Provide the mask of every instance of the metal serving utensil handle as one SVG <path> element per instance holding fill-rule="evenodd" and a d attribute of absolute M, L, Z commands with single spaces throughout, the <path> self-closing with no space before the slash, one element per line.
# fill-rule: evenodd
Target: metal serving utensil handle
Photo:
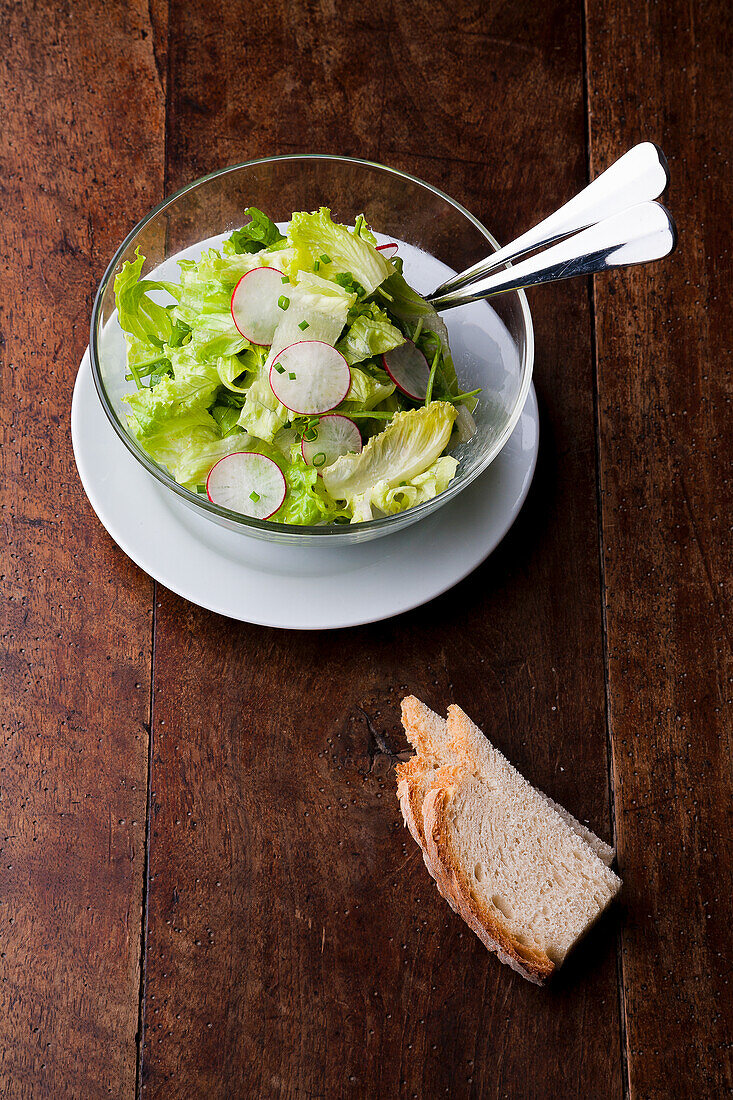
<path fill-rule="evenodd" d="M 645 202 L 612 216 L 526 260 L 488 276 L 462 288 L 431 299 L 434 309 L 441 310 L 480 300 L 501 293 L 543 283 L 602 272 L 608 269 L 643 263 L 664 257 L 673 251 L 678 240 L 675 223 L 666 208 L 658 202 Z"/>
<path fill-rule="evenodd" d="M 508 245 L 446 281 L 433 292 L 432 298 L 441 296 L 489 273 L 506 262 L 512 261 L 535 249 L 543 247 L 569 234 L 586 228 L 633 206 L 660 196 L 669 183 L 669 171 L 666 159 L 661 149 L 652 142 L 644 142 L 632 148 L 560 209 Z"/>

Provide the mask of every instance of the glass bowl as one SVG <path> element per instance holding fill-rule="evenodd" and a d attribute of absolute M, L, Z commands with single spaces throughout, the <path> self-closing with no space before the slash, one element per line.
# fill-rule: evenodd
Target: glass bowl
<path fill-rule="evenodd" d="M 458 473 L 443 493 L 406 511 L 356 524 L 307 527 L 253 519 L 217 505 L 183 487 L 145 453 L 126 427 L 126 406 L 121 397 L 134 386 L 126 381 L 124 339 L 116 318 L 113 283 L 115 275 L 138 247 L 145 256 L 144 276 L 162 267 L 163 277 L 178 282 L 176 256 L 196 255 L 200 244 L 241 226 L 246 206 L 257 206 L 278 222 L 287 222 L 293 211 L 330 207 L 335 221 L 351 224 L 362 211 L 382 241 L 396 240 L 413 247 L 404 250 L 406 279 L 420 292 L 429 293 L 451 273 L 463 269 L 499 247 L 487 229 L 461 205 L 435 187 L 401 171 L 367 161 L 327 155 L 293 155 L 246 162 L 196 180 L 157 206 L 130 233 L 109 264 L 95 298 L 91 326 L 90 352 L 94 383 L 105 413 L 121 441 L 162 488 L 198 514 L 241 534 L 287 545 L 345 545 L 359 543 L 407 527 L 442 507 L 485 471 L 508 440 L 522 412 L 531 382 L 534 345 L 530 312 L 524 292 L 509 292 L 491 301 L 451 309 L 444 314 L 459 381 L 463 390 L 483 389 L 474 416 L 478 429 L 473 438 L 450 452 L 459 460 Z"/>

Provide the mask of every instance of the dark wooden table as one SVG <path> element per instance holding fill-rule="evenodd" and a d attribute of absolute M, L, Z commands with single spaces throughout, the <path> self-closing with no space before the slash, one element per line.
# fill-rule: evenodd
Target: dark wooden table
<path fill-rule="evenodd" d="M 318 2 L 3 0 L 0 68 L 2 257 L 0 262 L 3 584 L 0 826 L 0 1093 L 4 1098 L 249 1097 L 718 1097 L 732 1092 L 731 749 L 731 200 L 733 8 L 722 0 L 638 4 L 629 0 Z M 314 635 L 244 626 L 198 609 L 150 581 L 114 544 L 95 518 L 76 476 L 68 431 L 71 396 L 97 282 L 121 237 L 165 194 L 219 166 L 280 151 L 331 151 L 379 160 L 419 175 L 453 194 L 506 241 L 574 192 L 634 142 L 655 139 L 668 152 L 681 247 L 670 262 L 532 293 L 543 438 L 537 476 L 523 514 L 502 547 L 470 578 L 431 605 L 382 625 Z M 534 989 L 496 961 L 439 898 L 398 815 L 391 761 L 379 747 L 402 748 L 397 701 L 409 689 L 440 708 L 458 700 L 531 779 L 617 846 L 624 903 L 593 933 L 550 989 Z"/>

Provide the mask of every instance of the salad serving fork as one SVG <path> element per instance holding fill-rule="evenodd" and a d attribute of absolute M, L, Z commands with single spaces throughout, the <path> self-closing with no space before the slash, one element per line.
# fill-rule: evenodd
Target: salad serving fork
<path fill-rule="evenodd" d="M 664 257 L 673 251 L 677 242 L 676 226 L 670 213 L 661 203 L 654 201 L 666 188 L 670 179 L 666 157 L 654 143 L 644 142 L 632 148 L 565 205 L 509 244 L 441 284 L 427 298 L 438 311 L 484 299 L 499 293 L 577 276 L 593 274 L 616 267 L 635 265 Z M 520 258 L 531 252 L 536 253 L 525 260 Z"/>

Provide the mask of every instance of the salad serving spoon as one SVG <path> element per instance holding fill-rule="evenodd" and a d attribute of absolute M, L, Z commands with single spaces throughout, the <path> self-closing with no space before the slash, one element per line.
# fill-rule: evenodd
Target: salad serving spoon
<path fill-rule="evenodd" d="M 675 250 L 677 233 L 673 218 L 663 205 L 653 201 L 669 183 L 669 172 L 664 154 L 652 142 L 644 142 L 628 152 L 563 207 L 505 247 L 443 283 L 427 297 L 436 309 L 446 309 L 511 290 L 661 258 Z M 504 265 L 548 244 L 553 246 L 510 268 Z"/>

